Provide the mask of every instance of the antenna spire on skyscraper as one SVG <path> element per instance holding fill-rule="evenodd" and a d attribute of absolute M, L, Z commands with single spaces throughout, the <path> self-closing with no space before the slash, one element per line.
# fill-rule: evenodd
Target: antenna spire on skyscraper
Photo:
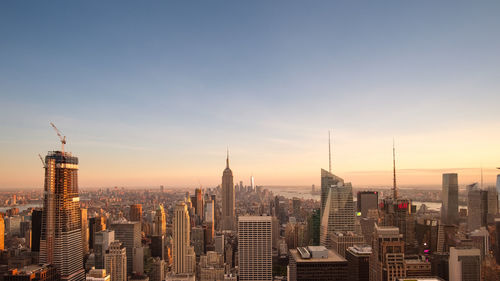
<path fill-rule="evenodd" d="M 328 132 L 328 137 L 329 153 L 329 172 L 332 173 L 332 169 L 331 154 L 331 146 L 330 133 L 330 129 Z"/>
<path fill-rule="evenodd" d="M 226 168 L 229 168 L 229 149 L 227 145 L 227 151 L 226 164 Z"/>
<path fill-rule="evenodd" d="M 397 200 L 397 192 L 396 177 L 396 173 L 395 156 L 395 142 L 393 137 L 393 199 L 396 200 Z"/>

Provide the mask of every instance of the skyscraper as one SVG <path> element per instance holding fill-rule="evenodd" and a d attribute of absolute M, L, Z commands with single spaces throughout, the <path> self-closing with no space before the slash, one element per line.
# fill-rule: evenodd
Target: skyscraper
<path fill-rule="evenodd" d="M 480 250 L 475 248 L 460 248 L 450 247 L 449 268 L 449 274 L 450 280 L 457 281 L 481 281 L 481 263 Z"/>
<path fill-rule="evenodd" d="M 5 226 L 3 216 L 4 215 L 0 214 L 0 251 L 3 251 L 4 249 L 4 244 Z"/>
<path fill-rule="evenodd" d="M 479 188 L 478 184 L 473 184 L 468 186 L 468 191 L 467 204 L 468 210 L 467 223 L 467 227 L 469 231 L 478 229 L 487 225 L 488 201 L 487 191 L 483 190 Z"/>
<path fill-rule="evenodd" d="M 111 281 L 127 281 L 127 256 L 125 248 L 120 241 L 115 241 L 110 244 L 108 249 L 105 254 L 105 268 L 108 273 L 111 277 Z"/>
<path fill-rule="evenodd" d="M 44 213 L 40 210 L 33 210 L 32 215 L 32 240 L 31 244 L 32 246 L 31 251 L 34 252 L 39 252 L 40 250 L 40 241 L 41 233 L 42 217 L 42 213 Z"/>
<path fill-rule="evenodd" d="M 404 242 L 398 228 L 390 226 L 379 226 L 375 226 L 374 238 L 372 241 L 372 251 L 369 264 L 370 266 L 370 281 L 392 281 L 399 277 L 406 277 L 404 259 Z"/>
<path fill-rule="evenodd" d="M 240 275 L 238 279 L 242 281 L 251 280 L 272 280 L 272 218 L 269 216 L 240 216 L 238 223 L 238 248 L 239 270 Z"/>
<path fill-rule="evenodd" d="M 222 228 L 224 230 L 234 230 L 235 226 L 235 197 L 233 179 L 233 175 L 231 170 L 229 167 L 229 156 L 227 153 L 226 163 L 226 167 L 223 172 L 222 181 L 222 221 L 223 219 Z"/>
<path fill-rule="evenodd" d="M 378 192 L 374 191 L 359 191 L 357 194 L 357 212 L 361 212 L 361 217 L 364 218 L 368 215 L 368 210 L 378 210 Z"/>
<path fill-rule="evenodd" d="M 153 235 L 157 236 L 166 235 L 166 214 L 164 210 L 163 205 L 160 204 L 157 209 L 155 214 L 154 221 L 154 228 Z"/>
<path fill-rule="evenodd" d="M 143 223 L 142 222 L 142 205 L 140 204 L 134 204 L 130 206 L 130 221 L 135 221 Z"/>
<path fill-rule="evenodd" d="M 454 224 L 458 224 L 458 177 L 456 173 L 449 173 L 443 174 L 442 187 L 442 202 L 441 217 L 442 223 L 447 225 Z"/>
<path fill-rule="evenodd" d="M 348 277 L 351 273 L 348 273 L 348 264 L 347 260 L 334 251 L 330 250 L 323 246 L 310 246 L 306 247 L 300 247 L 296 249 L 290 249 L 289 254 L 289 281 L 320 281 L 324 280 L 335 281 L 346 281 Z M 261 279 L 252 279 L 256 281 Z"/>
<path fill-rule="evenodd" d="M 192 246 L 190 246 L 190 219 L 187 207 L 184 202 L 179 202 L 176 206 L 174 210 L 173 227 L 173 258 L 174 262 L 173 266 L 173 270 L 175 274 L 189 273 L 189 274 L 194 272 L 195 256 L 193 261 L 194 250 Z"/>
<path fill-rule="evenodd" d="M 320 245 L 330 247 L 331 237 L 335 231 L 355 231 L 355 221 L 354 204 L 352 194 L 352 187 L 350 183 L 344 184 L 342 180 L 339 183 L 329 188 L 329 192 L 325 204 L 324 210 L 321 221 L 320 238 Z"/>
<path fill-rule="evenodd" d="M 87 209 L 83 208 L 81 208 L 81 219 L 82 239 L 82 247 L 83 255 L 85 256 L 89 251 L 89 231 L 88 224 Z"/>
<path fill-rule="evenodd" d="M 327 171 L 323 169 L 321 169 L 321 217 L 322 217 L 325 210 L 325 207 L 326 203 L 329 193 L 330 188 L 333 186 L 342 185 L 344 184 L 344 180 L 341 178 L 336 176 L 330 172 Z"/>
<path fill-rule="evenodd" d="M 196 214 L 199 218 L 201 220 L 203 219 L 204 211 L 203 212 L 204 203 L 202 190 L 201 188 L 197 188 L 198 189 L 195 189 L 196 204 L 195 207 L 194 205 Z"/>
<path fill-rule="evenodd" d="M 499 213 L 500 211 L 500 174 L 497 175 L 496 188 L 498 200 L 497 206 L 498 208 L 497 213 Z"/>
<path fill-rule="evenodd" d="M 112 242 L 114 242 L 115 234 L 113 230 L 104 230 L 96 233 L 95 236 L 94 247 L 93 247 L 95 258 L 95 268 L 100 269 L 104 269 L 105 267 L 105 254 L 109 247 Z"/>
<path fill-rule="evenodd" d="M 141 228 L 139 222 L 122 221 L 111 224 L 110 229 L 115 231 L 115 240 L 122 242 L 126 250 L 127 262 L 127 274 L 131 274 L 133 272 L 134 264 L 134 249 L 142 247 L 141 240 Z"/>
<path fill-rule="evenodd" d="M 54 264 L 62 280 L 85 280 L 82 258 L 83 254 L 82 247 L 81 217 L 79 200 L 77 174 L 78 168 L 78 158 L 71 155 L 70 153 L 58 151 L 48 152 L 45 158 L 45 178 L 42 221 L 42 227 L 40 245 L 40 262 L 48 264 L 50 263 Z"/>

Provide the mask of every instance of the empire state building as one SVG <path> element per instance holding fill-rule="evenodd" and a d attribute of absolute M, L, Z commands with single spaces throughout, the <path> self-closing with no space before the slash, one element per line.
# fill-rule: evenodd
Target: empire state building
<path fill-rule="evenodd" d="M 229 167 L 229 153 L 227 153 L 226 163 L 226 167 L 223 172 L 222 181 L 222 230 L 235 230 L 235 197 L 233 181 L 233 175 L 231 170 Z"/>

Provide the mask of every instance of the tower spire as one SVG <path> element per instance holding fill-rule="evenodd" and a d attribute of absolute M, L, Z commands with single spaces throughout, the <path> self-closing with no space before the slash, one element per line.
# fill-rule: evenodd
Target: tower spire
<path fill-rule="evenodd" d="M 393 139 L 393 199 L 396 200 L 397 200 L 397 192 L 396 177 L 396 173 L 395 156 L 395 146 L 394 137 Z"/>
<path fill-rule="evenodd" d="M 333 172 L 332 171 L 332 169 L 331 165 L 332 167 L 331 156 L 331 146 L 330 129 L 328 132 L 328 138 L 329 154 L 329 173 Z"/>
<path fill-rule="evenodd" d="M 227 146 L 227 150 L 226 163 L 226 168 L 229 168 L 229 149 Z"/>

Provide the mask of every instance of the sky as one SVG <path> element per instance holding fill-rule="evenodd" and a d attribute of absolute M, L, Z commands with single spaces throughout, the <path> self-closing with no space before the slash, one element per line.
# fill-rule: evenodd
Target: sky
<path fill-rule="evenodd" d="M 42 187 L 44 170 L 38 156 L 61 147 L 50 122 L 54 122 L 68 138 L 66 149 L 80 158 L 79 183 L 80 187 L 147 186 L 195 187 L 220 185 L 228 146 L 235 181 L 248 184 L 251 174 L 258 185 L 319 185 L 321 168 L 328 168 L 328 130 L 332 131 L 333 172 L 356 186 L 390 186 L 392 182 L 392 139 L 396 141 L 398 182 L 401 186 L 440 185 L 442 172 L 458 172 L 460 185 L 479 181 L 482 166 L 485 183 L 494 183 L 500 164 L 500 1 L 279 1 L 1 1 L 0 9 L 0 189 Z"/>

